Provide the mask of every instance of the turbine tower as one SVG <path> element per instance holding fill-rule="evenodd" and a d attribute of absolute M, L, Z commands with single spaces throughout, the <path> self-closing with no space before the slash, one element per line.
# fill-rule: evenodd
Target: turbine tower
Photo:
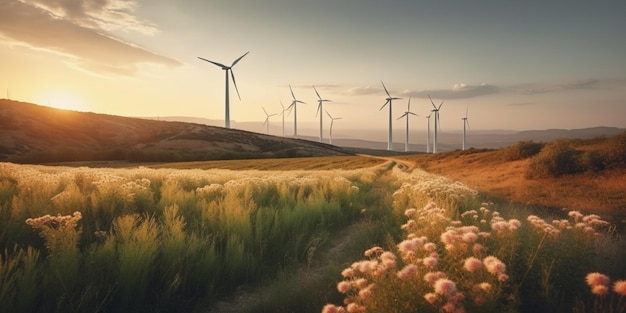
<path fill-rule="evenodd" d="M 331 102 L 331 100 L 326 99 L 322 99 L 322 98 L 314 86 L 313 86 L 318 98 L 318 106 L 316 114 L 316 118 L 318 114 L 320 118 L 320 129 L 319 142 L 323 142 L 323 113 L 322 115 L 323 107 L 323 102 Z"/>
<path fill-rule="evenodd" d="M 262 107 L 263 110 L 266 116 L 266 118 L 264 124 L 265 125 L 267 125 L 266 135 L 267 133 L 269 136 L 269 118 L 272 116 L 278 115 L 276 114 L 268 114 L 264 107 Z"/>
<path fill-rule="evenodd" d="M 462 150 L 465 150 L 466 144 L 466 125 L 468 130 L 469 130 L 470 126 L 469 127 L 468 114 L 468 108 L 466 105 L 466 112 L 465 117 L 461 118 L 463 121 L 463 135 Z"/>
<path fill-rule="evenodd" d="M 225 128 L 230 128 L 230 122 L 229 101 L 229 72 L 230 72 L 233 82 L 235 88 L 238 96 L 240 100 L 241 100 L 236 83 L 235 77 L 232 68 L 244 57 L 250 52 L 248 50 L 245 54 L 238 58 L 229 66 L 200 57 L 197 57 L 204 61 L 211 63 L 220 67 L 225 71 Z"/>
<path fill-rule="evenodd" d="M 330 129 L 330 135 L 329 144 L 332 144 L 332 132 L 334 121 L 334 120 L 343 119 L 340 117 L 333 118 L 327 110 L 326 112 L 328 116 L 329 116 L 331 120 Z"/>
<path fill-rule="evenodd" d="M 427 119 L 428 127 L 427 138 L 427 142 L 426 146 L 427 150 L 426 153 L 430 153 L 430 136 L 431 138 L 430 129 L 431 129 L 430 124 L 430 120 L 432 113 L 432 111 L 428 116 L 424 117 Z"/>
<path fill-rule="evenodd" d="M 420 116 L 412 112 L 410 112 L 410 102 L 411 98 L 409 96 L 408 106 L 407 110 L 403 115 L 398 118 L 398 120 L 404 117 L 406 118 L 406 126 L 405 145 L 405 152 L 408 152 L 409 140 L 409 115 Z"/>
<path fill-rule="evenodd" d="M 388 146 L 387 150 L 391 151 L 393 149 L 392 144 L 392 100 L 402 99 L 403 98 L 393 97 L 392 98 L 381 79 L 381 82 L 383 86 L 385 91 L 388 96 L 385 103 L 379 110 L 382 110 L 388 103 L 389 107 L 389 123 L 388 142 Z"/>
<path fill-rule="evenodd" d="M 283 104 L 281 100 L 280 102 L 282 109 L 281 113 L 280 114 L 282 117 L 282 134 L 283 138 L 285 136 L 285 132 L 284 128 L 285 124 L 285 113 L 286 111 L 290 111 L 290 109 L 286 109 Z"/>
<path fill-rule="evenodd" d="M 434 109 L 431 111 L 435 113 L 434 120 L 434 134 L 433 149 L 433 153 L 437 153 L 438 138 L 439 120 L 439 111 L 441 108 L 444 102 L 442 101 L 439 106 L 435 105 L 432 99 L 429 94 L 429 96 L 432 105 Z"/>
<path fill-rule="evenodd" d="M 306 103 L 299 100 L 297 100 L 290 85 L 289 86 L 292 96 L 293 99 L 291 105 L 287 108 L 289 109 L 293 108 L 294 110 L 294 137 L 296 138 L 298 137 L 297 130 L 297 103 L 300 103 L 304 104 Z"/>

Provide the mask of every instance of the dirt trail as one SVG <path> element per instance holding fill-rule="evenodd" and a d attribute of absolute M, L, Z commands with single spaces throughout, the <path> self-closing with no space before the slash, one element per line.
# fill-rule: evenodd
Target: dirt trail
<path fill-rule="evenodd" d="M 305 288 L 317 285 L 324 278 L 323 274 L 328 272 L 331 264 L 340 257 L 341 253 L 349 243 L 353 241 L 362 234 L 367 226 L 366 221 L 362 221 L 347 227 L 334 237 L 335 238 L 330 244 L 330 248 L 317 255 L 309 266 L 304 266 L 293 274 L 293 281 L 297 283 L 297 288 Z M 239 288 L 231 298 L 220 301 L 205 312 L 209 313 L 232 313 L 251 312 L 262 303 L 263 300 L 267 298 L 268 290 L 264 285 L 259 286 L 243 286 Z M 338 277 L 341 273 L 337 273 Z"/>

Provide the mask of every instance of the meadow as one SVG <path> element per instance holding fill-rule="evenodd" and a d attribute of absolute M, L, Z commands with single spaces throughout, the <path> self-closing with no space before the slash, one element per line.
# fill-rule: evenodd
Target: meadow
<path fill-rule="evenodd" d="M 242 312 L 564 312 L 623 312 L 626 308 L 626 255 L 623 235 L 599 216 L 572 211 L 541 217 L 527 208 L 503 202 L 491 203 L 487 196 L 463 184 L 419 169 L 410 170 L 391 161 L 357 159 L 357 161 L 321 159 L 309 169 L 286 169 L 265 164 L 263 170 L 146 168 L 102 168 L 0 164 L 0 307 L 9 312 L 204 312 L 245 285 L 268 286 L 270 302 L 250 308 L 234 306 L 231 311 Z M 314 286 L 289 279 L 299 268 L 314 267 L 319 264 L 334 264 Z M 325 252 L 352 225 L 364 225 L 356 235 L 334 257 Z M 288 283 L 286 288 L 272 287 Z"/>

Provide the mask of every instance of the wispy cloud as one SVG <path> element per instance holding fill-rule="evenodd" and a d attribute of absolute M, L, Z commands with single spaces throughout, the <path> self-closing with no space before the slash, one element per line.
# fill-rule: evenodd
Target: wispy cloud
<path fill-rule="evenodd" d="M 594 79 L 587 79 L 585 80 L 581 80 L 570 82 L 561 83 L 553 84 L 548 84 L 536 86 L 523 90 L 524 93 L 531 94 L 536 94 L 554 92 L 558 91 L 569 90 L 588 89 L 593 88 L 599 85 L 599 81 Z"/>
<path fill-rule="evenodd" d="M 141 64 L 154 64 L 168 66 L 180 66 L 180 62 L 113 37 L 106 33 L 110 30 L 121 29 L 138 31 L 144 34 L 155 34 L 157 30 L 155 26 L 137 19 L 132 14 L 136 1 L 113 1 L 109 0 L 67 1 L 39 0 L 37 1 L 6 1 L 0 3 L 0 39 L 8 44 L 25 46 L 63 56 L 69 65 L 99 75 L 133 75 L 139 68 Z"/>
<path fill-rule="evenodd" d="M 478 85 L 471 85 L 463 83 L 457 83 L 449 89 L 437 89 L 417 91 L 405 91 L 400 95 L 405 97 L 430 98 L 429 97 L 440 99 L 460 99 L 469 98 L 499 93 L 500 89 L 496 86 L 483 83 Z"/>

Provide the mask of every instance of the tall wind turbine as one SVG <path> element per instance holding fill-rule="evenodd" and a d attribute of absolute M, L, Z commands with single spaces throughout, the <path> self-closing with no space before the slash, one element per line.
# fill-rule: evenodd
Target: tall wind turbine
<path fill-rule="evenodd" d="M 466 125 L 468 130 L 469 130 L 468 112 L 468 108 L 466 105 L 466 112 L 465 117 L 461 118 L 463 121 L 463 135 L 462 150 L 465 150 L 466 144 Z"/>
<path fill-rule="evenodd" d="M 332 144 L 332 132 L 334 121 L 334 120 L 343 119 L 340 117 L 335 117 L 337 118 L 332 117 L 328 111 L 326 111 L 327 115 L 329 116 L 331 120 L 330 129 L 330 137 L 329 144 Z"/>
<path fill-rule="evenodd" d="M 220 67 L 225 71 L 225 127 L 230 129 L 230 122 L 229 101 L 229 72 L 230 72 L 233 82 L 235 88 L 238 96 L 240 100 L 241 100 L 236 83 L 235 77 L 232 68 L 243 58 L 250 52 L 246 52 L 245 54 L 238 58 L 229 66 L 200 57 L 197 57 L 204 61 L 211 63 Z"/>
<path fill-rule="evenodd" d="M 283 138 L 285 136 L 285 132 L 284 128 L 285 124 L 285 113 L 286 111 L 290 111 L 290 109 L 286 109 L 283 104 L 281 100 L 280 102 L 282 109 L 281 113 L 280 114 L 282 117 L 282 134 Z"/>
<path fill-rule="evenodd" d="M 432 99 L 429 94 L 429 96 L 432 105 L 434 109 L 431 111 L 435 113 L 434 120 L 434 134 L 433 149 L 433 153 L 437 153 L 438 138 L 439 120 L 439 111 L 441 108 L 444 102 L 442 101 L 439 106 L 435 105 Z"/>
<path fill-rule="evenodd" d="M 388 103 L 389 107 L 389 123 L 388 142 L 388 146 L 387 150 L 391 151 L 393 149 L 392 146 L 392 100 L 402 99 L 403 98 L 393 97 L 392 98 L 381 79 L 381 82 L 383 86 L 385 91 L 388 96 L 385 103 L 379 110 L 382 110 Z"/>
<path fill-rule="evenodd" d="M 403 151 L 407 152 L 408 151 L 409 141 L 409 115 L 411 115 L 420 116 L 410 111 L 410 102 L 411 98 L 409 97 L 407 112 L 406 110 L 403 115 L 398 118 L 398 120 L 404 117 L 406 118 L 406 126 L 405 145 L 405 150 Z"/>
<path fill-rule="evenodd" d="M 320 129 L 319 142 L 323 142 L 323 102 L 331 102 L 331 100 L 325 99 L 322 98 L 314 86 L 313 86 L 318 98 L 318 106 L 316 114 L 316 118 L 318 114 L 320 118 Z"/>
<path fill-rule="evenodd" d="M 432 111 L 428 116 L 424 117 L 427 119 L 428 127 L 427 138 L 427 142 L 426 146 L 427 150 L 426 153 L 430 153 L 430 140 L 431 136 L 430 131 L 431 127 L 430 126 L 430 120 L 432 113 Z"/>
<path fill-rule="evenodd" d="M 289 109 L 293 108 L 294 112 L 294 137 L 297 138 L 297 103 L 301 103 L 304 104 L 306 103 L 299 100 L 297 100 L 290 85 L 289 86 L 292 96 L 293 99 L 291 105 L 287 108 Z"/>
<path fill-rule="evenodd" d="M 266 116 L 266 118 L 264 124 L 265 125 L 267 125 L 267 129 L 266 132 L 269 136 L 269 118 L 272 116 L 278 115 L 276 114 L 268 114 L 264 107 L 262 107 L 263 110 Z"/>

